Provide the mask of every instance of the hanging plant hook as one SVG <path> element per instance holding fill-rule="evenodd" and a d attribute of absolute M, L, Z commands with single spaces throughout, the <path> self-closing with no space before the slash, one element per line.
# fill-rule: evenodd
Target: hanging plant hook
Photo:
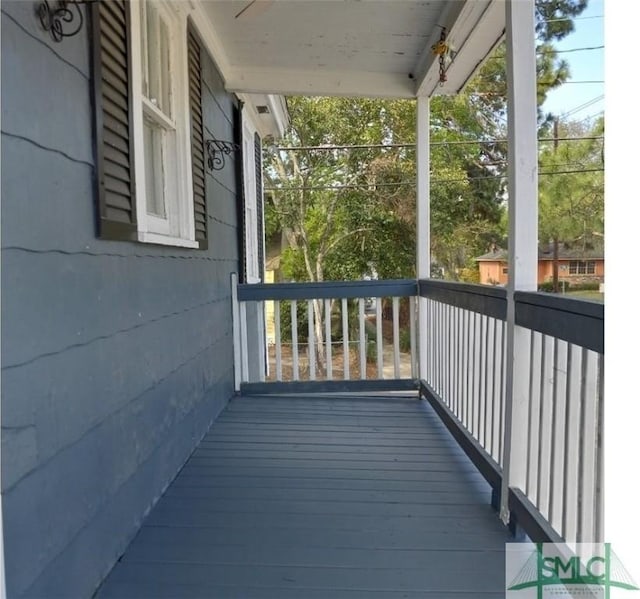
<path fill-rule="evenodd" d="M 56 42 L 61 42 L 63 38 L 76 35 L 81 29 L 84 23 L 84 16 L 81 8 L 81 4 L 89 3 L 95 0 L 57 0 L 57 2 L 46 0 L 41 0 L 36 7 L 36 13 L 44 30 L 49 32 L 52 38 Z"/>
<path fill-rule="evenodd" d="M 440 26 L 441 32 L 439 41 L 431 47 L 433 53 L 438 56 L 439 66 L 439 78 L 440 86 L 443 86 L 447 80 L 445 58 L 450 49 L 446 41 L 447 32 L 446 27 Z"/>
<path fill-rule="evenodd" d="M 233 142 L 218 140 L 214 138 L 206 140 L 205 145 L 207 153 L 207 165 L 209 170 L 223 170 L 225 163 L 225 157 L 240 150 L 240 145 Z"/>

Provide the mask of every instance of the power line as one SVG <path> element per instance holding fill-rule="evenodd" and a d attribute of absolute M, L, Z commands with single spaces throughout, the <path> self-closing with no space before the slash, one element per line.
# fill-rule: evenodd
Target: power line
<path fill-rule="evenodd" d="M 562 50 L 558 49 L 536 50 L 536 55 L 551 55 L 567 53 L 572 53 L 582 51 L 590 51 L 603 49 L 606 47 L 603 45 L 599 45 L 597 46 L 589 46 L 566 49 Z M 507 57 L 504 55 L 490 57 L 491 60 L 503 60 Z"/>
<path fill-rule="evenodd" d="M 394 188 L 406 186 L 415 186 L 416 182 L 413 180 L 404 182 L 371 184 L 352 184 L 333 186 L 303 186 L 282 188 L 276 187 L 265 187 L 264 191 L 319 191 L 323 190 L 340 191 L 350 189 L 361 189 L 368 190 L 372 187 L 379 188 Z M 444 179 L 434 178 L 430 179 L 431 183 L 445 183 L 462 182 L 478 180 L 504 179 L 507 175 L 490 175 L 483 176 L 449 179 Z M 546 176 L 568 174 L 577 174 L 593 172 L 603 172 L 605 168 L 598 168 L 594 169 L 578 169 L 558 171 L 542 172 L 537 173 L 540 176 Z"/>
<path fill-rule="evenodd" d="M 499 92 L 469 92 L 467 96 L 482 97 L 492 98 L 491 97 L 505 98 L 506 90 Z M 561 85 L 574 84 L 603 84 L 606 82 L 603 80 L 581 80 L 577 81 L 565 81 L 561 83 Z M 537 80 L 538 85 L 539 84 L 552 86 L 556 83 L 552 81 Z"/>
<path fill-rule="evenodd" d="M 300 146 L 276 146 L 272 148 L 275 151 L 329 151 L 340 150 L 363 149 L 383 149 L 406 148 L 415 148 L 415 143 L 399 143 L 395 144 L 366 144 L 344 145 Z M 465 145 L 507 143 L 507 138 L 497 138 L 488 140 L 462 140 L 431 142 L 429 146 Z M 554 138 L 540 138 L 537 142 L 544 143 L 562 141 L 604 140 L 604 136 L 599 136 L 562 137 Z"/>
<path fill-rule="evenodd" d="M 542 21 L 547 23 L 554 22 L 581 20 L 604 18 L 604 15 L 590 15 L 592 16 L 572 17 L 548 19 Z"/>
<path fill-rule="evenodd" d="M 545 50 L 537 52 L 537 54 L 545 55 L 548 54 L 552 54 L 571 53 L 581 51 L 590 51 L 604 49 L 605 45 L 598 45 L 600 46 L 595 46 L 574 48 L 562 50 Z"/>
<path fill-rule="evenodd" d="M 562 113 L 561 117 L 565 117 L 575 113 L 579 112 L 595 103 L 596 103 L 604 99 L 604 93 L 574 108 Z"/>
<path fill-rule="evenodd" d="M 566 81 L 562 82 L 562 85 L 569 84 L 605 84 L 604 80 L 582 80 L 580 81 Z M 538 81 L 538 83 L 547 84 L 552 84 L 553 82 Z"/>

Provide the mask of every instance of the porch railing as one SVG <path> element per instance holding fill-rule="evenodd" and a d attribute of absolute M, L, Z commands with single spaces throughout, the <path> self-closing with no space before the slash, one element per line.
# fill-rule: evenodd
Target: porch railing
<path fill-rule="evenodd" d="M 543 541 L 589 542 L 602 540 L 604 338 L 604 306 L 598 303 L 565 298 L 543 293 L 515 292 L 515 324 L 527 337 L 527 354 L 520 362 L 526 365 L 523 370 L 514 372 L 515 384 L 525 388 L 524 398 L 525 438 L 514 439 L 524 449 L 517 453 L 523 461 L 514 465 L 523 484 L 509 488 L 509 508 L 524 528 Z M 455 419 L 467 436 L 458 433 L 460 443 L 469 445 L 478 465 L 497 493 L 502 482 L 502 468 L 505 462 L 505 428 L 514 424 L 505 421 L 505 407 L 508 393 L 506 376 L 508 359 L 506 337 L 507 296 L 506 289 L 429 280 L 418 283 L 427 313 L 427 372 L 420 373 L 425 391 L 438 405 L 444 418 Z"/>
<path fill-rule="evenodd" d="M 238 391 L 249 392 L 320 390 L 420 389 L 494 490 L 494 502 L 497 508 L 502 485 L 508 483 L 508 505 L 513 523 L 517 523 L 536 541 L 586 542 L 602 540 L 604 325 L 604 305 L 540 293 L 515 292 L 515 326 L 526 339 L 526 356 L 520 356 L 509 390 L 507 343 L 507 292 L 502 288 L 429 280 L 417 281 L 400 280 L 261 285 L 233 285 L 235 343 Z M 251 347 L 263 340 L 247 330 L 247 311 L 252 305 L 261 314 L 267 301 L 273 302 L 274 331 L 272 348 L 274 367 L 267 382 L 264 370 L 251 378 L 248 366 Z M 523 436 L 505 447 L 506 430 L 517 430 L 505 419 L 507 400 L 517 394 L 520 409 L 516 413 Z M 290 332 L 289 376 L 283 376 L 284 319 Z M 404 354 L 399 349 L 402 324 L 410 338 L 410 351 Z M 306 341 L 297 338 L 299 314 L 307 318 Z M 392 344 L 383 345 L 382 323 L 392 326 Z M 502 471 L 506 463 L 519 475 L 506 482 Z M 417 330 L 417 310 L 423 310 L 425 330 Z M 401 376 L 400 356 L 409 361 L 408 376 Z M 322 355 L 318 355 L 317 332 L 323 333 Z M 419 337 L 427 355 L 417 358 Z M 375 331 L 375 341 L 367 342 L 367 330 Z M 390 313 L 383 318 L 382 297 Z M 368 311 L 369 298 L 376 298 Z"/>
<path fill-rule="evenodd" d="M 370 281 L 238 285 L 234 282 L 234 295 L 237 299 L 235 333 L 240 351 L 237 384 L 255 389 L 268 378 L 273 383 L 298 383 L 297 389 L 305 388 L 304 382 L 355 382 L 345 388 L 354 388 L 369 380 L 368 388 L 414 388 L 417 378 L 415 281 L 405 280 Z M 260 314 L 265 314 L 265 302 L 270 302 L 274 338 L 267 343 L 272 360 L 265 360 L 267 367 L 271 361 L 270 371 L 249 372 L 247 357 L 260 340 L 252 337 L 247 328 L 248 313 L 252 308 Z M 385 343 L 386 325 L 390 325 L 391 340 Z"/>

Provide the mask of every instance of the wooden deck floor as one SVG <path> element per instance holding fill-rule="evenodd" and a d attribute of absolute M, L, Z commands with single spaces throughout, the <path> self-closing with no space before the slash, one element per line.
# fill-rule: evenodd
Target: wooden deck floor
<path fill-rule="evenodd" d="M 291 397 L 237 398 L 231 401 L 150 515 L 124 555 L 98 592 L 98 599 L 226 598 L 259 599 L 403 598 L 442 599 L 504 597 L 504 544 L 510 537 L 491 508 L 489 488 L 426 402 L 411 397 L 349 396 L 332 397 Z"/>

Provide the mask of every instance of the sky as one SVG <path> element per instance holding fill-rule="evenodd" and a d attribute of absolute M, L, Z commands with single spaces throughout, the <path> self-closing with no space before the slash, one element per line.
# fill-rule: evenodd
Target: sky
<path fill-rule="evenodd" d="M 572 120 L 579 120 L 596 115 L 604 110 L 604 70 L 605 48 L 589 50 L 585 49 L 604 46 L 604 0 L 589 0 L 588 6 L 582 14 L 576 18 L 574 31 L 554 45 L 560 52 L 559 57 L 565 59 L 569 64 L 571 75 L 569 80 L 559 88 L 549 93 L 543 108 L 544 113 L 550 112 L 559 117 L 565 116 Z M 588 81 L 596 81 L 602 83 L 583 83 Z M 565 50 L 577 50 L 570 52 Z"/>

